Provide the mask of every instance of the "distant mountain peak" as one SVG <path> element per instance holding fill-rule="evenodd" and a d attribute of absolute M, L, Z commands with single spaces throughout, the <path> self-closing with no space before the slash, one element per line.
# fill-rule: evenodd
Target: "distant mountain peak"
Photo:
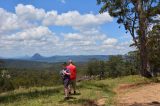
<path fill-rule="evenodd" d="M 44 58 L 43 56 L 38 53 L 36 53 L 30 58 L 35 59 L 39 59 L 37 60 Z"/>
<path fill-rule="evenodd" d="M 42 56 L 38 53 L 36 53 L 32 56 Z"/>

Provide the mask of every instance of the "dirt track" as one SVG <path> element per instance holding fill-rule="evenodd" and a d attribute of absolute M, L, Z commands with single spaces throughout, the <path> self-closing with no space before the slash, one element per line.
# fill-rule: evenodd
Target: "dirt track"
<path fill-rule="evenodd" d="M 117 98 L 118 104 L 116 105 L 121 106 L 160 106 L 160 83 L 155 83 L 153 84 L 149 84 L 141 86 L 135 86 L 131 85 L 133 86 L 121 85 L 121 87 L 119 88 L 123 88 L 125 89 L 118 89 L 117 94 L 118 92 L 118 96 Z"/>

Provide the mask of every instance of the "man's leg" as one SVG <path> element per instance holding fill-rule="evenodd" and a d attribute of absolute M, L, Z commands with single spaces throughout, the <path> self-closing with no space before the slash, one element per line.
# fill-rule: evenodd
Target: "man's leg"
<path fill-rule="evenodd" d="M 72 85 L 72 89 L 73 87 L 74 94 L 76 94 L 76 80 L 73 80 Z"/>
<path fill-rule="evenodd" d="M 70 95 L 71 93 L 71 91 L 72 81 L 71 79 L 68 87 L 69 93 Z"/>

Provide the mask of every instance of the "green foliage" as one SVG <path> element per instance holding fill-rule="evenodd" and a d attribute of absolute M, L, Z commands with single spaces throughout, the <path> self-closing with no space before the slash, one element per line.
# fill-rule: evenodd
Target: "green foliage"
<path fill-rule="evenodd" d="M 148 40 L 147 45 L 148 49 L 147 47 L 148 51 L 148 55 L 151 71 L 152 69 L 153 74 L 156 74 L 158 72 L 158 68 L 160 68 L 160 25 L 155 25 L 152 30 L 152 31 L 149 32 Z"/>
<path fill-rule="evenodd" d="M 148 46 L 148 50 L 149 54 L 148 53 L 149 57 L 149 60 L 151 64 L 157 66 L 155 67 L 160 67 L 160 25 L 155 25 L 157 26 L 154 26 L 152 31 L 149 33 L 147 45 Z"/>
<path fill-rule="evenodd" d="M 0 77 L 0 92 L 2 92 L 12 90 L 14 89 L 14 87 L 11 81 L 10 80 L 10 76 L 7 70 L 3 70 L 1 71 L 0 72 L 1 72 Z"/>
<path fill-rule="evenodd" d="M 126 30 L 130 32 L 134 39 L 135 41 L 136 39 L 134 38 L 135 34 L 134 33 L 136 32 L 137 28 L 139 28 L 140 24 L 138 23 L 142 20 L 139 18 L 144 18 L 148 20 L 149 23 L 155 22 L 159 21 L 156 19 L 151 17 L 155 16 L 160 13 L 160 7 L 159 9 L 160 4 L 159 0 L 141 0 L 140 2 L 137 0 L 97 0 L 97 4 L 102 4 L 102 6 L 100 10 L 100 14 L 101 13 L 108 11 L 110 15 L 117 18 L 117 23 L 119 24 L 123 24 Z M 140 16 L 140 15 L 143 11 L 143 17 Z M 145 23 L 145 20 L 143 20 L 143 23 Z M 138 30 L 142 30 L 143 29 L 138 29 Z M 145 26 L 146 28 L 149 26 Z M 141 8 L 139 7 L 140 5 L 141 7 Z M 138 10 L 141 9 L 140 11 Z"/>
<path fill-rule="evenodd" d="M 132 56 L 131 53 L 125 56 L 124 57 L 120 55 L 116 56 L 110 56 L 109 60 L 107 61 L 103 61 L 93 60 L 89 62 L 88 63 L 88 67 L 87 74 L 91 76 L 92 75 L 100 75 L 101 72 L 104 72 L 106 77 L 116 77 L 129 75 L 133 75 L 138 74 L 138 67 L 136 63 L 137 63 L 137 61 L 134 56 L 136 55 L 133 53 L 132 52 Z"/>
<path fill-rule="evenodd" d="M 131 75 L 137 74 L 140 72 L 138 71 L 140 68 L 140 64 L 139 51 L 132 51 L 127 53 L 129 54 L 126 56 L 126 64 L 127 64 L 131 65 L 129 67 L 131 68 L 129 68 L 131 71 Z"/>
<path fill-rule="evenodd" d="M 58 72 L 46 70 L 42 71 L 41 69 L 41 71 L 31 70 L 10 70 L 11 76 L 12 76 L 11 80 L 15 88 L 23 87 L 27 87 L 28 89 L 28 87 L 37 86 L 51 86 L 56 85 L 61 83 L 61 80 Z"/>
<path fill-rule="evenodd" d="M 6 86 L 8 86 L 9 84 L 13 86 L 13 88 L 17 89 L 18 88 L 25 88 L 43 86 L 51 86 L 62 85 L 62 80 L 60 74 L 59 76 L 59 71 L 62 69 L 61 64 L 63 63 L 47 63 L 27 61 L 21 61 L 19 62 L 18 60 L 14 62 L 11 60 L 7 60 L 7 65 L 5 64 L 4 63 L 3 68 L 1 66 L 0 71 L 6 69 L 4 70 L 8 70 L 6 74 L 8 74 L 10 75 L 10 79 L 4 79 L 0 77 L 0 84 L 1 82 L 0 88 L 6 88 L 6 89 L 2 89 L 2 91 L 7 91 L 7 88 Z M 86 63 L 76 63 L 77 69 L 77 75 L 79 76 L 83 76 L 87 69 L 87 67 Z M 6 66 L 10 66 L 6 68 L 4 68 Z M 11 66 L 16 65 L 13 67 Z M 5 82 L 6 85 L 3 83 Z M 4 87 L 2 87 L 3 85 L 5 86 Z M 21 64 L 18 63 L 22 62 L 21 63 Z M 8 90 L 10 90 L 9 88 Z M 29 67 L 30 66 L 32 67 Z"/>
<path fill-rule="evenodd" d="M 17 64 L 15 68 L 9 68 L 7 69 L 9 74 L 12 77 L 5 83 L 9 83 L 13 85 L 13 88 L 17 89 L 18 88 L 24 88 L 44 86 L 51 86 L 62 85 L 62 80 L 59 74 L 59 72 L 61 69 L 61 63 L 55 63 L 53 64 L 49 63 L 50 67 L 44 65 L 48 63 L 43 63 L 43 66 L 40 66 L 37 68 L 32 68 L 34 67 L 28 68 L 30 67 L 26 68 L 25 69 L 23 64 L 23 69 L 21 66 L 17 67 L 18 66 Z M 103 72 L 106 77 L 116 77 L 129 75 L 133 75 L 138 74 L 139 61 L 137 59 L 137 52 L 131 52 L 127 55 L 123 56 L 117 55 L 119 56 L 110 56 L 109 60 L 105 61 L 101 61 L 95 60 L 94 59 L 87 63 L 83 62 L 74 64 L 77 66 L 77 73 L 78 77 L 86 75 L 86 74 L 91 76 L 94 75 L 101 75 Z M 42 63 L 38 64 L 37 62 L 36 65 L 42 65 Z M 1 80 L 1 82 L 4 82 L 4 80 Z M 43 69 L 38 68 L 40 67 Z M 33 63 L 32 61 L 31 64 Z"/>
<path fill-rule="evenodd" d="M 105 71 L 105 62 L 104 61 L 92 60 L 89 62 L 88 63 L 88 67 L 87 74 L 91 76 L 92 75 L 99 75 L 100 73 Z"/>
<path fill-rule="evenodd" d="M 124 63 L 122 56 L 111 56 L 109 59 L 108 63 L 107 61 L 108 72 L 108 76 L 115 77 L 121 76 L 122 75 L 122 71 L 124 71 L 125 64 Z"/>
<path fill-rule="evenodd" d="M 116 18 L 118 24 L 123 24 L 124 27 L 126 31 L 130 33 L 133 39 L 134 43 L 135 44 L 131 44 L 136 46 L 140 52 L 140 66 L 141 64 L 140 71 L 142 76 L 149 77 L 148 74 L 147 67 L 148 61 L 147 46 L 146 46 L 148 30 L 150 24 L 155 23 L 159 23 L 159 19 L 153 18 L 159 14 L 160 14 L 160 4 L 159 0 L 97 0 L 98 5 L 102 4 L 102 6 L 100 10 L 100 14 L 101 13 L 108 11 L 110 15 Z M 139 36 L 136 36 L 137 35 Z"/>
<path fill-rule="evenodd" d="M 133 58 L 128 55 L 127 55 L 123 57 L 121 56 L 114 56 L 110 57 L 109 61 L 107 63 L 107 71 L 108 69 L 107 73 L 108 77 L 116 77 L 129 75 L 133 75 L 138 74 L 136 68 L 133 64 L 134 64 L 134 61 L 131 61 L 132 59 Z"/>

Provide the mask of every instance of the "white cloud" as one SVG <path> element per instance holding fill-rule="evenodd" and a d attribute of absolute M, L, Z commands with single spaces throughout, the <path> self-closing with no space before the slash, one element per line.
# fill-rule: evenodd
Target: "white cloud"
<path fill-rule="evenodd" d="M 32 51 L 33 53 L 34 51 L 41 52 L 43 50 L 48 50 L 52 48 L 52 46 L 56 46 L 56 45 L 59 41 L 59 39 L 54 33 L 50 31 L 47 27 L 40 26 L 38 27 L 22 30 L 23 31 L 19 32 L 9 35 L 2 36 L 0 40 L 0 45 L 4 45 L 0 48 L 0 51 L 7 50 L 5 49 L 14 50 L 18 50 L 15 52 L 23 51 L 23 52 L 27 50 L 28 52 Z"/>
<path fill-rule="evenodd" d="M 59 14 L 55 11 L 50 11 L 52 12 L 47 12 L 47 13 L 43 21 L 43 24 L 47 26 L 53 25 L 64 26 L 70 26 L 76 29 L 77 28 L 86 27 L 99 25 L 103 24 L 107 22 L 111 22 L 113 20 L 112 18 L 107 12 L 103 14 L 99 14 L 95 15 L 90 13 L 86 14 L 81 14 L 77 11 L 70 11 L 66 13 Z"/>
<path fill-rule="evenodd" d="M 123 42 L 122 42 L 118 45 L 125 47 L 130 45 L 133 44 L 133 41 L 131 40 Z"/>
<path fill-rule="evenodd" d="M 118 41 L 118 40 L 114 38 L 110 38 L 103 41 L 104 46 L 105 45 L 113 45 L 117 43 Z"/>
<path fill-rule="evenodd" d="M 18 19 L 16 15 L 8 12 L 5 10 L 1 8 L 0 9 L 1 18 L 0 21 L 0 34 L 4 32 L 5 32 L 17 29 L 18 28 L 19 28 L 18 22 L 17 21 Z"/>
<path fill-rule="evenodd" d="M 15 31 L 24 29 L 29 28 L 36 26 L 36 24 L 28 21 L 27 19 L 21 17 L 30 16 L 27 14 L 24 15 L 26 16 L 20 15 L 20 16 L 14 13 L 9 12 L 1 8 L 0 9 L 1 18 L 0 21 L 0 34 L 9 33 L 11 32 L 12 33 Z"/>
<path fill-rule="evenodd" d="M 70 40 L 68 41 L 73 40 L 83 40 L 83 37 L 80 35 L 76 33 L 69 33 L 65 35 L 64 33 L 64 39 L 66 40 Z"/>
<path fill-rule="evenodd" d="M 123 51 L 127 50 L 125 48 L 126 44 L 121 43 L 115 38 L 110 37 L 100 31 L 101 30 L 100 26 L 107 23 L 113 21 L 112 17 L 110 17 L 108 13 L 100 14 L 96 14 L 90 13 L 82 14 L 77 11 L 70 11 L 60 14 L 56 10 L 46 11 L 42 9 L 37 8 L 31 5 L 18 4 L 15 8 L 15 13 L 7 11 L 1 8 L 0 9 L 1 18 L 0 23 L 0 55 L 8 55 L 10 54 L 15 55 L 20 54 L 18 55 L 32 54 L 36 52 L 43 53 L 47 55 L 52 55 L 57 54 L 61 55 L 84 54 L 107 54 L 115 52 L 119 52 L 119 48 Z M 73 31 L 66 33 L 62 32 L 62 35 L 57 34 L 57 33 L 50 29 L 50 26 L 67 26 L 71 27 Z"/>
<path fill-rule="evenodd" d="M 20 32 L 18 32 L 14 34 L 10 35 L 6 37 L 9 41 L 10 40 L 25 41 L 36 40 L 40 42 L 41 41 L 45 41 L 52 37 L 54 37 L 54 34 L 46 27 L 40 26 L 38 27 L 26 29 Z M 55 40 L 57 40 L 56 38 Z"/>
<path fill-rule="evenodd" d="M 20 19 L 27 20 L 42 20 L 44 17 L 46 13 L 45 13 L 44 9 L 38 9 L 31 5 L 27 5 L 19 4 L 15 7 L 16 14 Z"/>
<path fill-rule="evenodd" d="M 48 26 L 69 26 L 75 29 L 82 30 L 86 30 L 86 28 L 90 28 L 91 27 L 93 28 L 105 23 L 110 22 L 114 19 L 107 13 L 108 12 L 101 14 L 95 14 L 91 13 L 81 14 L 77 11 L 69 11 L 65 13 L 59 14 L 58 13 L 56 10 L 52 10 L 47 12 L 46 13 L 44 9 L 35 8 L 33 5 L 28 5 L 18 4 L 15 8 L 15 13 L 11 13 L 4 10 L 5 9 L 0 8 L 0 13 L 3 14 L 0 22 L 1 30 L 7 31 L 8 30 L 16 30 L 20 28 L 28 28 L 37 26 L 41 25 Z"/>

